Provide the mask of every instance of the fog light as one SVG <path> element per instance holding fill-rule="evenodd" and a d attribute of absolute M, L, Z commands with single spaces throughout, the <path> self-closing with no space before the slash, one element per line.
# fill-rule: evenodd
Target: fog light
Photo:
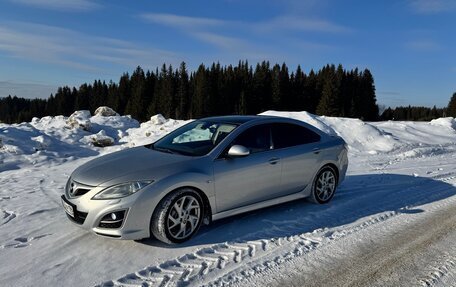
<path fill-rule="evenodd" d="M 124 218 L 125 218 L 126 210 L 121 210 L 123 211 L 119 211 L 111 212 L 105 215 L 101 220 L 98 226 L 98 227 L 105 228 L 120 228 L 122 225 Z"/>
<path fill-rule="evenodd" d="M 124 219 L 125 213 L 124 209 L 123 211 L 118 211 L 109 213 L 104 216 L 101 220 L 103 222 L 113 222 L 122 221 L 120 220 Z"/>

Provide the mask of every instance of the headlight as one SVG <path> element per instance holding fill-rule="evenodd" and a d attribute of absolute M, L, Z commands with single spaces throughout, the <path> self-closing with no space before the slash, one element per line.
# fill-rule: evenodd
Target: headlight
<path fill-rule="evenodd" d="M 153 182 L 154 181 L 138 181 L 136 182 L 132 182 L 124 183 L 112 186 L 105 189 L 101 191 L 92 198 L 93 199 L 115 199 L 125 197 L 135 193 Z"/>

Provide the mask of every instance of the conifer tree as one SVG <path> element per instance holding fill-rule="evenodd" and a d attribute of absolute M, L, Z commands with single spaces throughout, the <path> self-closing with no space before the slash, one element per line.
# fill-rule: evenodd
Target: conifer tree
<path fill-rule="evenodd" d="M 456 117 L 456 91 L 452 96 L 450 100 L 446 111 L 446 115 L 450 117 Z"/>
<path fill-rule="evenodd" d="M 337 89 L 335 80 L 332 74 L 332 78 L 328 79 L 324 84 L 322 92 L 322 96 L 316 111 L 318 115 L 333 116 L 338 116 L 340 113 L 340 105 L 339 92 Z"/>
<path fill-rule="evenodd" d="M 182 62 L 180 65 L 178 74 L 177 87 L 176 95 L 177 105 L 175 116 L 177 118 L 188 118 L 189 116 L 190 98 L 189 97 L 189 78 L 185 62 Z"/>
<path fill-rule="evenodd" d="M 132 117 L 142 121 L 146 120 L 147 116 L 146 99 L 145 101 L 146 83 L 145 74 L 141 67 L 138 66 L 131 76 L 130 83 L 130 97 L 128 100 L 126 108 L 124 113 L 132 115 Z"/>

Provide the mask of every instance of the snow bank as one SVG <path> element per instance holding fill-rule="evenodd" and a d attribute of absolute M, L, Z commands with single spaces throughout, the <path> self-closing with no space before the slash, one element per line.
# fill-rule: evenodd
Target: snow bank
<path fill-rule="evenodd" d="M 153 115 L 148 122 L 140 123 L 129 116 L 120 116 L 108 107 L 100 107 L 93 117 L 89 111 L 76 111 L 70 117 L 58 116 L 53 117 L 33 118 L 31 122 L 11 125 L 0 124 L 0 171 L 19 167 L 25 164 L 39 165 L 48 161 L 61 162 L 82 157 L 87 157 L 135 146 L 150 144 L 175 129 L 189 122 L 164 118 L 161 114 Z M 368 154 L 376 154 L 395 153 L 397 158 L 403 158 L 424 157 L 428 155 L 444 154 L 456 144 L 456 122 L 454 118 L 442 118 L 427 122 L 373 122 L 367 123 L 357 119 L 317 116 L 307 112 L 288 112 L 268 111 L 261 114 L 287 117 L 306 122 L 327 133 L 341 136 L 347 143 L 351 153 Z"/>
<path fill-rule="evenodd" d="M 139 122 L 128 116 L 103 116 L 99 115 L 91 116 L 89 111 L 76 111 L 70 117 L 58 116 L 53 117 L 33 118 L 31 122 L 9 125 L 0 123 L 0 137 L 3 143 L 0 149 L 0 171 L 15 169 L 31 164 L 35 166 L 51 163 L 60 164 L 68 160 L 73 160 L 77 158 L 94 156 L 103 153 L 111 152 L 125 147 L 119 144 L 119 139 L 126 135 L 128 129 L 139 127 Z M 108 147 L 113 145 L 118 147 Z"/>
<path fill-rule="evenodd" d="M 321 117 L 322 121 L 323 121 L 334 129 L 340 137 L 341 136 L 345 140 L 350 148 L 360 152 L 366 152 L 370 154 L 389 152 L 396 148 L 401 144 L 393 136 L 370 124 L 357 119 L 344 118 L 326 117 Z"/>
<path fill-rule="evenodd" d="M 450 129 L 456 130 L 456 119 L 455 119 L 452 117 L 448 117 L 444 118 L 441 118 L 433 120 L 430 123 L 430 125 L 437 126 L 446 127 Z"/>
<path fill-rule="evenodd" d="M 156 125 L 160 125 L 164 124 L 167 120 L 164 118 L 162 114 L 158 114 L 153 116 L 150 118 L 150 123 Z"/>
<path fill-rule="evenodd" d="M 90 111 L 86 110 L 82 110 L 80 111 L 76 111 L 71 115 L 70 116 L 66 122 L 69 127 L 72 128 L 80 128 L 87 131 L 89 130 L 91 126 L 90 119 L 91 116 Z"/>
<path fill-rule="evenodd" d="M 95 111 L 94 115 L 97 116 L 101 116 L 105 117 L 112 116 L 119 116 L 119 114 L 112 109 L 106 106 L 102 106 L 98 108 Z"/>
<path fill-rule="evenodd" d="M 106 135 L 106 131 L 102 130 L 97 133 L 93 135 L 89 135 L 82 138 L 81 142 L 88 144 L 92 144 L 97 147 L 104 147 L 113 145 L 115 141 L 112 137 Z"/>
<path fill-rule="evenodd" d="M 191 121 L 191 120 L 186 121 L 180 120 L 166 119 L 160 114 L 156 115 L 151 117 L 152 118 L 148 121 L 140 124 L 139 128 L 131 128 L 125 131 L 125 135 L 119 141 L 119 142 L 128 144 L 129 147 L 144 145 L 152 143 L 160 138 L 166 134 L 183 125 Z"/>

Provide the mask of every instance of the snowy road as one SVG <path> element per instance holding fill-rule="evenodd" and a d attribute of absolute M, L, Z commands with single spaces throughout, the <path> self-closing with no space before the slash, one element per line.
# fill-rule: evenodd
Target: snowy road
<path fill-rule="evenodd" d="M 140 241 L 120 241 L 98 237 L 83 231 L 69 223 L 60 205 L 59 198 L 68 175 L 78 166 L 102 150 L 81 145 L 75 151 L 76 155 L 67 154 L 70 150 L 59 151 L 59 141 L 72 144 L 87 133 L 62 132 L 56 123 L 53 133 L 43 128 L 45 134 L 54 138 L 45 151 L 16 153 L 9 152 L 14 148 L 26 150 L 28 126 L 15 127 L 22 132 L 18 135 L 12 135 L 14 130 L 5 125 L 0 127 L 3 132 L 9 128 L 10 139 L 21 135 L 21 139 L 0 154 L 0 286 L 202 286 L 451 286 L 456 284 L 456 134 L 452 125 L 453 119 L 431 123 L 396 123 L 388 122 L 371 124 L 346 119 L 310 117 L 306 114 L 304 119 L 318 126 L 323 122 L 327 125 L 319 128 L 333 129 L 348 141 L 350 148 L 350 166 L 346 180 L 340 187 L 333 201 L 327 205 L 315 205 L 303 200 L 280 205 L 222 220 L 204 228 L 190 241 L 182 245 L 168 246 L 151 239 Z M 126 133 L 129 141 L 144 141 L 145 133 L 163 133 L 163 126 L 146 125 Z M 34 139 L 40 133 L 32 129 Z M 100 127 L 106 124 L 97 118 Z"/>
<path fill-rule="evenodd" d="M 413 215 L 408 218 L 398 217 L 390 220 L 374 228 L 367 228 L 359 233 L 369 233 L 349 237 L 334 243 L 331 247 L 316 251 L 314 255 L 325 259 L 311 261 L 299 259 L 285 264 L 276 270 L 276 275 L 270 276 L 266 280 L 262 279 L 261 283 L 270 286 L 414 286 L 418 285 L 427 286 L 432 286 L 443 278 L 454 281 L 454 277 L 456 269 L 456 247 L 455 243 L 456 235 L 456 205 L 453 201 L 447 204 L 439 205 L 438 209 L 425 212 L 421 209 L 409 210 Z M 364 241 L 359 240 L 358 236 L 364 237 Z M 341 250 L 334 253 L 334 249 Z M 449 286 L 447 281 L 444 286 Z"/>

